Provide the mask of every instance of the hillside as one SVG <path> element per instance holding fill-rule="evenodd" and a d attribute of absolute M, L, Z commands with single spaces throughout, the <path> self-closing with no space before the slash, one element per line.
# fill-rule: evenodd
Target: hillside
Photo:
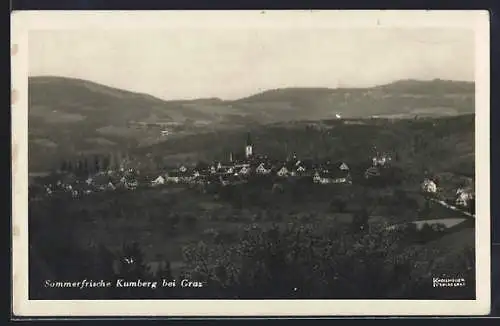
<path fill-rule="evenodd" d="M 343 159 L 351 165 L 370 161 L 376 147 L 378 151 L 397 153 L 399 162 L 408 170 L 421 172 L 425 170 L 473 176 L 475 170 L 474 115 L 462 115 L 457 117 L 425 118 L 414 120 L 403 119 L 394 121 L 383 119 L 345 120 L 325 120 L 314 122 L 287 122 L 257 126 L 247 129 L 251 132 L 255 153 L 283 159 L 291 153 L 296 153 L 300 158 L 318 160 L 329 158 Z M 167 165 L 173 165 L 201 160 L 227 160 L 231 151 L 235 157 L 243 155 L 248 130 L 223 130 L 193 135 L 171 140 L 140 149 L 134 155 L 138 161 L 143 162 L 147 156 L 153 156 L 155 161 Z"/>
<path fill-rule="evenodd" d="M 146 94 L 140 94 L 113 88 L 83 80 L 58 77 L 31 77 L 29 81 L 29 129 L 30 171 L 39 171 L 51 168 L 60 158 L 83 152 L 108 152 L 114 150 L 124 151 L 167 141 L 178 141 L 185 137 L 194 137 L 198 134 L 222 132 L 226 134 L 231 131 L 263 124 L 308 120 L 329 119 L 340 113 L 344 118 L 352 117 L 364 118 L 375 116 L 407 117 L 416 115 L 447 116 L 474 112 L 474 83 L 443 81 L 401 81 L 386 85 L 365 89 L 288 88 L 268 91 L 235 101 L 226 101 L 216 98 L 180 101 L 165 101 Z"/>
<path fill-rule="evenodd" d="M 284 115 L 283 120 L 288 114 L 292 116 L 291 120 L 310 119 L 322 119 L 332 117 L 338 114 L 346 118 L 364 118 L 372 116 L 392 116 L 411 117 L 415 115 L 426 116 L 447 116 L 474 112 L 474 97 L 475 91 L 473 83 L 438 80 L 427 81 L 404 80 L 371 88 L 340 88 L 336 89 L 320 88 L 291 88 L 271 90 L 236 101 L 241 106 L 257 110 L 270 107 Z"/>

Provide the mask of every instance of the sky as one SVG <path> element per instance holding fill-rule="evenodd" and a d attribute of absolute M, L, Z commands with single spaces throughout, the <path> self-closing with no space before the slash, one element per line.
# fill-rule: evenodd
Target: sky
<path fill-rule="evenodd" d="M 148 94 L 168 100 L 218 97 L 224 99 L 235 99 L 245 97 L 265 90 L 286 87 L 366 87 L 388 83 L 400 79 L 438 79 L 474 81 L 474 31 L 470 29 L 448 28 L 375 28 L 353 29 L 326 28 L 318 29 L 270 29 L 253 27 L 236 29 L 220 28 L 203 29 L 99 30 L 43 30 L 31 31 L 29 35 L 29 76 L 61 76 L 85 79 L 109 86 Z"/>

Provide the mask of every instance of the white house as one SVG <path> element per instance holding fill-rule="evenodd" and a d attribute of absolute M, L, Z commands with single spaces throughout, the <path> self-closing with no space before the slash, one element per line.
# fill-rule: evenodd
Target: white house
<path fill-rule="evenodd" d="M 330 180 L 332 181 L 330 182 L 339 184 L 342 183 L 350 183 L 350 179 L 346 177 L 343 177 L 339 178 L 334 178 Z"/>
<path fill-rule="evenodd" d="M 348 177 L 341 177 L 333 175 L 334 174 L 316 172 L 313 176 L 313 181 L 314 183 L 325 184 L 333 184 L 350 183 L 350 178 Z"/>
<path fill-rule="evenodd" d="M 287 176 L 289 172 L 287 168 L 284 165 L 279 171 L 278 169 L 277 175 L 281 177 L 283 177 Z"/>
<path fill-rule="evenodd" d="M 340 170 L 345 171 L 349 171 L 349 168 L 347 164 L 343 162 L 342 163 L 339 167 Z"/>
<path fill-rule="evenodd" d="M 379 166 L 384 166 L 392 160 L 390 156 L 385 154 L 384 155 L 378 156 L 372 158 L 372 164 L 374 167 Z"/>
<path fill-rule="evenodd" d="M 234 167 L 230 166 L 222 166 L 222 168 L 217 172 L 224 174 L 233 174 L 235 170 Z"/>
<path fill-rule="evenodd" d="M 138 186 L 138 181 L 136 180 L 127 180 L 125 184 L 125 187 L 130 190 L 133 190 L 137 188 Z"/>
<path fill-rule="evenodd" d="M 474 199 L 474 195 L 471 191 L 470 189 L 460 188 L 456 190 L 456 193 L 457 197 L 455 201 L 456 205 L 462 206 L 463 207 L 467 207 L 469 203 L 470 200 Z"/>
<path fill-rule="evenodd" d="M 320 172 L 315 172 L 315 174 L 313 176 L 313 182 L 316 183 L 320 183 L 321 179 L 321 177 L 319 173 Z"/>
<path fill-rule="evenodd" d="M 153 186 L 162 185 L 165 183 L 165 178 L 163 176 L 158 176 L 154 181 L 153 179 L 152 184 Z"/>
<path fill-rule="evenodd" d="M 239 174 L 248 174 L 250 172 L 248 167 L 244 166 L 240 169 Z"/>
<path fill-rule="evenodd" d="M 171 175 L 167 174 L 166 177 L 165 181 L 171 183 L 179 183 L 180 181 L 180 177 L 177 175 Z"/>
<path fill-rule="evenodd" d="M 429 179 L 425 179 L 422 183 L 421 186 L 421 190 L 426 193 L 436 193 L 437 191 L 437 186 L 435 182 Z"/>
<path fill-rule="evenodd" d="M 271 170 L 266 168 L 264 164 L 265 163 L 261 163 L 256 169 L 256 173 L 261 174 L 268 174 L 272 171 Z"/>

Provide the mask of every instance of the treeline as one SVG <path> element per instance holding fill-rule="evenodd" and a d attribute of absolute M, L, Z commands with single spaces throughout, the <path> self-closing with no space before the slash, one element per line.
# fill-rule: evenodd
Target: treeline
<path fill-rule="evenodd" d="M 104 153 L 89 155 L 83 155 L 76 157 L 61 159 L 58 170 L 61 172 L 73 173 L 77 175 L 91 174 L 109 170 L 116 170 L 125 165 L 130 159 L 129 155 L 118 152 L 116 153 L 110 153 L 102 154 Z"/>

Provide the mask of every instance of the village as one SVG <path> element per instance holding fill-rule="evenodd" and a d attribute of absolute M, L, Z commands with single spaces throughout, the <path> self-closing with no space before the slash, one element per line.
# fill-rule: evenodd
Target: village
<path fill-rule="evenodd" d="M 72 198 L 77 199 L 95 192 L 121 190 L 135 190 L 141 187 L 157 187 L 169 184 L 204 185 L 214 185 L 227 186 L 247 183 L 253 179 L 264 178 L 278 182 L 288 180 L 308 180 L 315 184 L 321 185 L 336 184 L 352 184 L 352 177 L 349 165 L 342 161 L 334 161 L 314 162 L 310 160 L 302 160 L 292 153 L 286 160 L 274 160 L 265 155 L 256 155 L 249 133 L 242 158 L 234 158 L 231 152 L 226 162 L 216 161 L 209 164 L 205 163 L 200 163 L 192 165 L 181 165 L 176 168 L 157 174 L 143 173 L 137 168 L 122 165 L 116 170 L 111 169 L 100 171 L 82 179 L 70 173 L 63 173 L 57 177 L 53 177 L 41 185 L 30 185 L 30 199 L 39 200 L 44 197 L 59 194 L 69 194 Z M 432 177 L 425 177 L 420 185 L 420 192 L 427 197 L 437 200 L 443 205 L 450 205 L 465 209 L 474 204 L 475 196 L 473 187 L 468 184 L 453 190 L 454 198 L 443 200 L 438 196 L 442 189 Z M 371 158 L 371 164 L 364 172 L 364 180 L 376 180 L 384 170 L 391 168 L 392 156 L 387 153 L 379 153 Z"/>

